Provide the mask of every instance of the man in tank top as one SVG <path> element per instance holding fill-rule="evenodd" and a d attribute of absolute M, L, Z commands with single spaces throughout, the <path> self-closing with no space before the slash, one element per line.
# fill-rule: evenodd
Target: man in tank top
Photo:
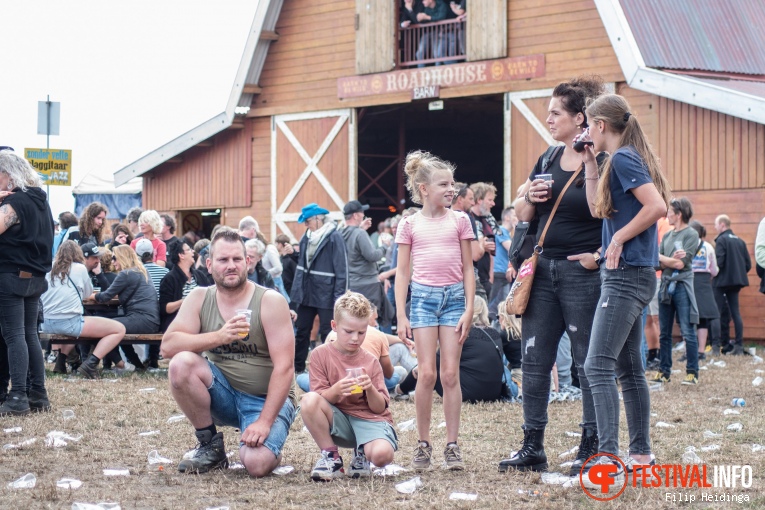
<path fill-rule="evenodd" d="M 260 287 L 247 280 L 247 258 L 244 243 L 236 230 L 224 227 L 213 237 L 207 266 L 216 286 L 194 289 L 183 302 L 177 316 L 164 335 L 161 347 L 163 358 L 172 357 L 169 369 L 170 389 L 178 405 L 195 428 L 199 445 L 179 465 L 179 471 L 198 473 L 228 466 L 222 432 L 217 431 L 216 424 L 238 428 L 242 431 L 239 446 L 240 459 L 251 476 L 260 477 L 268 474 L 279 465 L 282 449 L 295 416 L 296 402 L 293 365 L 295 340 L 287 301 L 278 292 Z M 251 310 L 250 325 L 239 310 Z"/>

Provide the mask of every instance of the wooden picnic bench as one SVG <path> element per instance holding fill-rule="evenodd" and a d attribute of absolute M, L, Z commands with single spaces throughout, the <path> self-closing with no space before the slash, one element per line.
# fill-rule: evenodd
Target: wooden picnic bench
<path fill-rule="evenodd" d="M 42 346 L 46 348 L 48 342 L 55 344 L 73 344 L 97 342 L 101 340 L 100 338 L 87 338 L 83 337 L 77 338 L 71 336 L 58 334 L 50 334 L 40 333 L 39 336 Z M 126 334 L 121 342 L 122 345 L 151 344 L 160 344 L 163 334 L 158 332 L 155 334 Z"/>

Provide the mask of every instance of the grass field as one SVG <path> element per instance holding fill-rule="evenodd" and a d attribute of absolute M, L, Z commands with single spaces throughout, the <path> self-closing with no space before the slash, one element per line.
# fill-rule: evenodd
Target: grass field
<path fill-rule="evenodd" d="M 73 502 L 119 502 L 122 508 L 179 508 L 202 509 L 214 507 L 247 508 L 502 508 L 600 508 L 607 504 L 592 500 L 579 488 L 543 484 L 539 474 L 499 474 L 496 463 L 511 450 L 518 448 L 521 439 L 522 407 L 518 404 L 464 405 L 462 415 L 461 446 L 468 468 L 462 473 L 437 470 L 420 475 L 424 486 L 413 495 L 398 494 L 394 484 L 416 476 L 410 471 L 395 477 L 336 481 L 329 484 L 315 484 L 308 476 L 319 452 L 297 417 L 284 450 L 283 464 L 295 467 L 291 474 L 251 480 L 242 468 L 200 475 L 180 475 L 175 469 L 184 452 L 195 445 L 193 430 L 187 420 L 167 424 L 167 419 L 180 413 L 168 390 L 165 375 L 133 375 L 96 381 L 50 377 L 48 383 L 53 412 L 19 418 L 0 418 L 1 428 L 22 427 L 21 433 L 2 434 L 3 444 L 15 444 L 36 437 L 34 444 L 17 449 L 3 449 L 0 453 L 0 508 L 71 508 Z M 753 482 L 751 489 L 701 489 L 630 488 L 609 504 L 613 508 L 673 508 L 678 504 L 665 494 L 697 500 L 684 506 L 695 508 L 765 508 L 765 451 L 752 452 L 752 444 L 765 444 L 765 386 L 754 387 L 752 381 L 765 366 L 752 364 L 752 357 L 725 357 L 725 368 L 709 365 L 701 374 L 698 388 L 679 385 L 680 374 L 662 391 L 652 391 L 652 442 L 659 464 L 679 464 L 687 446 L 695 446 L 700 457 L 709 465 L 738 464 L 752 466 Z M 578 445 L 579 439 L 565 433 L 578 431 L 581 402 L 551 403 L 545 448 L 553 471 L 564 471 L 559 464 L 573 457 L 558 458 L 560 454 Z M 415 431 L 399 432 L 400 446 L 395 463 L 408 467 L 417 437 Z M 436 427 L 443 419 L 440 401 L 434 405 L 433 421 L 435 461 L 441 463 L 445 429 Z M 45 436 L 54 429 L 83 438 L 62 448 L 45 447 Z M 701 493 L 747 495 L 750 502 L 701 502 Z M 414 404 L 394 401 L 391 406 L 397 423 L 414 418 Z M 175 462 L 161 471 L 148 468 L 147 455 L 152 449 Z M 32 489 L 9 489 L 6 484 L 30 472 L 36 475 L 38 484 Z M 236 430 L 223 428 L 231 462 L 238 462 Z M 745 397 L 747 404 L 738 415 L 724 415 L 733 397 Z M 78 490 L 56 489 L 56 481 L 62 478 L 74 478 L 84 482 Z M 449 501 L 451 492 L 478 494 L 476 501 Z M 103 469 L 129 469 L 130 476 L 104 476 Z M 623 411 L 620 447 L 628 446 Z M 726 426 L 737 421 L 744 425 L 741 432 L 726 431 Z M 718 438 L 704 439 L 706 429 L 723 435 Z M 720 450 L 704 452 L 700 447 L 719 444 Z M 64 420 L 63 410 L 73 410 L 76 417 Z M 655 428 L 658 421 L 672 424 L 671 428 Z M 158 435 L 138 436 L 142 432 L 160 430 Z M 350 452 L 344 451 L 346 465 L 350 460 Z"/>

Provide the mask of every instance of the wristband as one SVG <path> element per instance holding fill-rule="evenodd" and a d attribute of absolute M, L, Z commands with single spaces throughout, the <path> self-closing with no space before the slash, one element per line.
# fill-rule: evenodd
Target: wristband
<path fill-rule="evenodd" d="M 615 240 L 616 239 L 612 237 L 612 243 L 618 248 L 623 246 L 623 243 L 619 243 L 619 242 Z"/>
<path fill-rule="evenodd" d="M 535 206 L 535 204 L 530 200 L 529 196 L 529 194 L 528 190 L 524 196 L 524 198 L 525 202 L 530 205 Z"/>

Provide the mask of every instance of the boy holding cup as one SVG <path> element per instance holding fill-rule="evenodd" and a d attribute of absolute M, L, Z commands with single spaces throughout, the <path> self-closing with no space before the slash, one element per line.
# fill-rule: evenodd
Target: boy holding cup
<path fill-rule="evenodd" d="M 338 452 L 338 447 L 354 448 L 354 458 L 350 465 L 349 475 L 355 478 L 370 475 L 370 461 L 380 468 L 392 462 L 394 452 L 397 448 L 397 439 L 389 406 L 390 398 L 386 388 L 381 366 L 375 357 L 361 348 L 366 333 L 371 310 L 369 301 L 363 295 L 348 291 L 336 301 L 331 326 L 338 336 L 335 341 L 320 346 L 312 351 L 309 366 L 310 392 L 303 396 L 301 403 L 301 414 L 306 427 L 321 450 L 321 456 L 310 474 L 313 481 L 329 481 L 344 474 L 343 461 Z"/>

